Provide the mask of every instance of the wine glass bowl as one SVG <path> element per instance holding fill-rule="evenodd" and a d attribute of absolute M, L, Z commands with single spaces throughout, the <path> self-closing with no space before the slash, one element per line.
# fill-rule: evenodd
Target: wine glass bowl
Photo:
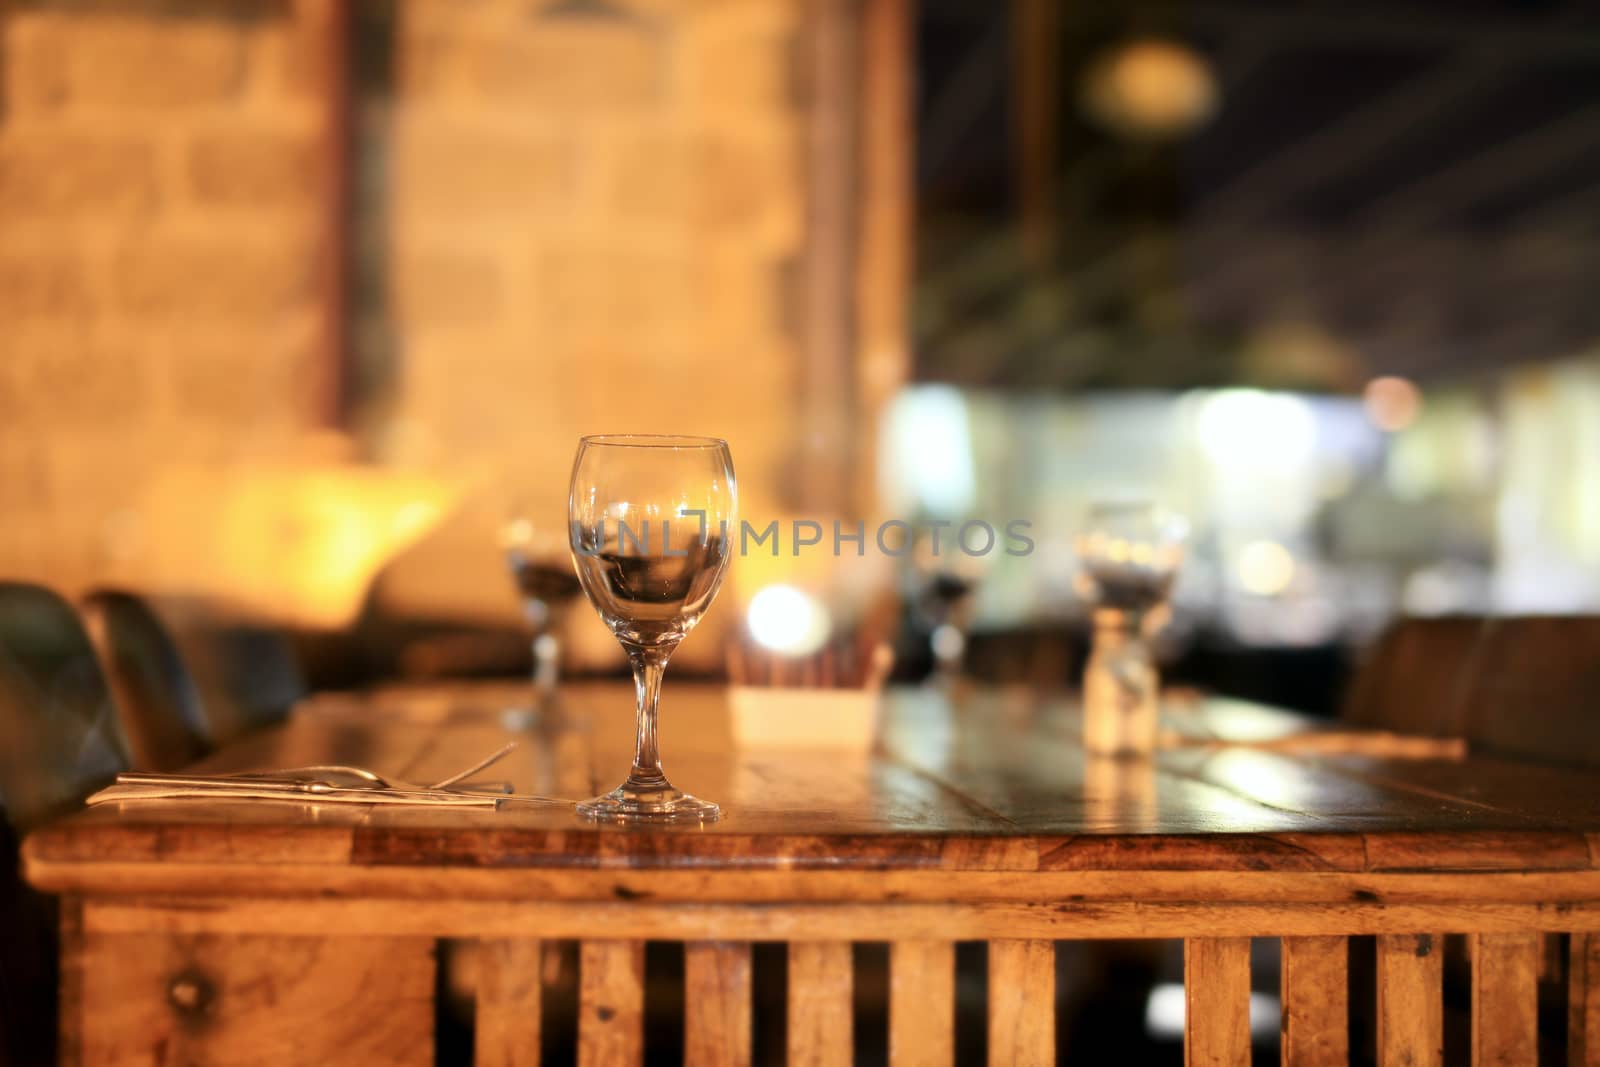
<path fill-rule="evenodd" d="M 601 541 L 598 537 L 576 556 L 580 584 L 603 620 L 623 644 L 648 647 L 675 646 L 694 628 L 718 590 L 727 558 L 727 544 L 719 534 L 708 534 L 703 541 L 691 531 L 689 544 L 667 544 L 667 549 L 684 552 L 680 557 L 660 552 L 642 554 L 646 549 L 613 536 Z"/>
<path fill-rule="evenodd" d="M 1083 532 L 1076 538 L 1076 551 L 1082 566 L 1082 593 L 1098 607 L 1142 615 L 1164 604 L 1181 561 L 1188 525 L 1182 517 L 1147 501 L 1103 502 L 1090 507 Z"/>
<path fill-rule="evenodd" d="M 673 787 L 663 773 L 657 743 L 657 715 L 661 677 L 670 655 L 709 609 L 722 582 L 731 554 L 729 532 L 737 521 L 735 476 L 727 443 L 715 438 L 644 435 L 601 435 L 582 438 L 574 463 L 569 500 L 569 542 L 581 589 L 628 654 L 636 680 L 636 757 L 627 779 L 616 790 L 578 805 L 579 812 L 592 818 L 658 821 L 715 819 L 719 812 L 717 804 L 687 795 Z"/>
<path fill-rule="evenodd" d="M 988 556 L 967 553 L 958 542 L 956 530 L 950 529 L 942 539 L 936 534 L 916 539 L 911 556 L 912 568 L 916 583 L 912 603 L 929 633 L 929 647 L 933 657 L 935 678 L 948 679 L 959 675 L 963 665 L 968 635 L 973 617 L 977 590 L 989 568 Z"/>
<path fill-rule="evenodd" d="M 529 517 L 526 508 L 519 505 L 512 508 L 500 531 L 501 548 L 521 602 L 524 617 L 532 633 L 533 679 L 536 692 L 547 697 L 555 689 L 560 655 L 560 645 L 555 633 L 568 606 L 582 591 L 571 560 L 565 532 L 558 526 L 540 526 Z"/>

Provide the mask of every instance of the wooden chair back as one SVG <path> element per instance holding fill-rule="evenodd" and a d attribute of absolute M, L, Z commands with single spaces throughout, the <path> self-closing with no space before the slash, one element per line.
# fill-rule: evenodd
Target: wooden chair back
<path fill-rule="evenodd" d="M 1478 680 L 1488 623 L 1483 617 L 1454 616 L 1448 617 L 1399 619 L 1384 631 L 1357 671 L 1346 697 L 1341 717 L 1356 724 L 1408 734 L 1438 737 L 1464 737 L 1468 697 Z"/>
<path fill-rule="evenodd" d="M 149 771 L 175 771 L 195 762 L 212 747 L 209 727 L 195 685 L 169 631 L 144 599 L 126 592 L 105 590 L 92 593 L 82 601 L 84 621 L 115 702 L 135 769 Z"/>
<path fill-rule="evenodd" d="M 1600 768 L 1600 616 L 1498 618 L 1488 623 L 1478 666 L 1464 711 L 1464 732 L 1474 747 L 1499 754 L 1543 762 Z"/>
<path fill-rule="evenodd" d="M 1543 762 L 1600 767 L 1600 616 L 1459 617 L 1399 619 L 1383 634 L 1353 680 L 1341 717 L 1362 725 L 1418 735 L 1463 738 L 1476 750 Z"/>

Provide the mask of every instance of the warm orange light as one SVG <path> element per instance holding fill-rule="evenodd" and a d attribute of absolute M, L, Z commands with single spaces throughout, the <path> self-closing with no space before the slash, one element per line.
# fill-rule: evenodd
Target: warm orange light
<path fill-rule="evenodd" d="M 263 464 L 228 468 L 175 468 L 158 478 L 140 510 L 163 535 L 144 560 L 150 585 L 223 602 L 252 616 L 311 627 L 333 628 L 349 624 L 356 616 L 374 576 L 393 557 L 435 526 L 454 502 L 456 491 L 434 479 L 390 470 L 339 464 Z"/>
<path fill-rule="evenodd" d="M 1126 135 L 1167 137 L 1191 131 L 1209 119 L 1217 110 L 1219 95 L 1216 79 L 1208 62 L 1189 46 L 1173 41 L 1146 38 L 1123 45 L 1096 62 L 1085 81 L 1083 101 L 1085 109 L 1102 123 Z"/>
<path fill-rule="evenodd" d="M 1365 387 L 1363 401 L 1368 418 L 1378 428 L 1388 432 L 1398 432 L 1410 426 L 1421 412 L 1422 400 L 1420 391 L 1414 383 L 1404 378 L 1391 376 L 1373 378 Z"/>

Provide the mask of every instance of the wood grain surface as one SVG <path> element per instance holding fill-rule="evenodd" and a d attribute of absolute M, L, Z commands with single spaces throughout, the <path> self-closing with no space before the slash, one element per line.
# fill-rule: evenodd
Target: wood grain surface
<path fill-rule="evenodd" d="M 988 947 L 988 1062 L 995 1067 L 1017 1066 L 1044 1067 L 1056 1063 L 1055 1022 L 1055 944 L 1048 940 L 1006 939 L 991 940 Z"/>
<path fill-rule="evenodd" d="M 1349 1060 L 1348 1015 L 1348 940 L 1343 937 L 1312 937 L 1285 937 L 1282 942 L 1282 1012 L 1281 1016 L 1283 1061 L 1286 1067 L 1343 1067 Z"/>
<path fill-rule="evenodd" d="M 685 1005 L 685 1062 L 710 1067 L 744 1067 L 751 1063 L 752 1013 L 752 962 L 750 944 L 743 942 L 692 942 L 685 945 L 684 1001 Z"/>
<path fill-rule="evenodd" d="M 141 1067 L 148 1064 L 248 1065 L 300 1063 L 304 1050 L 336 1050 L 344 1062 L 423 1067 L 433 1064 L 434 945 L 429 938 L 235 936 L 135 934 L 108 935 L 85 930 L 69 965 L 75 977 L 62 1001 L 63 1029 L 78 1067 Z"/>
<path fill-rule="evenodd" d="M 1378 1067 L 1443 1067 L 1443 1021 L 1442 988 L 1443 937 L 1435 934 L 1382 935 L 1377 944 L 1378 1002 Z"/>
<path fill-rule="evenodd" d="M 579 980 L 578 1059 L 580 1067 L 626 1067 L 641 1064 L 643 1059 L 644 946 L 642 941 L 597 940 L 583 942 L 580 947 Z"/>
<path fill-rule="evenodd" d="M 1572 934 L 1570 942 L 1568 1015 L 1569 1067 L 1600 1067 L 1600 933 Z"/>
<path fill-rule="evenodd" d="M 258 1043 L 303 1038 L 303 1048 L 359 1050 L 374 1062 L 431 1062 L 435 938 L 479 939 L 477 1061 L 501 1066 L 538 1060 L 540 942 L 580 940 L 578 1044 L 582 1064 L 642 1061 L 645 940 L 685 941 L 686 1051 L 693 1063 L 747 1064 L 752 1056 L 751 941 L 788 942 L 788 1062 L 842 1063 L 854 1055 L 852 941 L 890 941 L 889 1050 L 893 1063 L 950 1063 L 954 1055 L 954 941 L 989 941 L 988 1045 L 991 1063 L 1054 1062 L 1056 939 L 1185 938 L 1189 1063 L 1241 1063 L 1248 1052 L 1249 938 L 1284 937 L 1284 1062 L 1317 1066 L 1347 1059 L 1346 936 L 1378 934 L 1378 1051 L 1381 1064 L 1440 1064 L 1442 1052 L 1442 931 L 1473 934 L 1473 1053 L 1479 1064 L 1526 1062 L 1532 1046 L 1539 933 L 1571 933 L 1571 1062 L 1600 1065 L 1600 780 L 1580 772 L 1422 750 L 1233 700 L 1191 700 L 1166 709 L 1161 750 L 1144 763 L 1086 758 L 1077 707 L 1067 699 L 984 689 L 887 692 L 874 744 L 821 749 L 734 743 L 726 694 L 715 688 L 669 684 L 662 712 L 662 747 L 676 783 L 724 804 L 720 822 L 646 830 L 588 824 L 563 807 L 508 800 L 497 810 L 438 810 L 262 802 L 103 805 L 44 825 L 23 846 L 28 879 L 63 901 L 66 1063 L 129 1064 L 150 1033 L 195 1063 L 248 1063 Z M 519 747 L 491 772 L 520 792 L 575 799 L 615 783 L 631 757 L 631 692 L 620 684 L 565 689 L 560 712 L 531 725 L 517 713 L 521 687 L 450 685 L 313 699 L 279 727 L 226 746 L 197 767 L 211 772 L 345 762 L 403 781 L 436 781 L 515 739 Z M 227 1007 L 198 1029 L 186 1014 Z"/>
<path fill-rule="evenodd" d="M 640 833 L 586 823 L 562 808 L 506 801 L 497 811 L 366 808 L 279 802 L 146 802 L 86 810 L 41 828 L 24 846 L 31 881 L 50 891 L 234 893 L 245 879 L 266 891 L 406 895 L 501 893 L 512 887 L 573 895 L 638 891 L 625 880 L 693 879 L 720 871 L 787 876 L 786 895 L 804 872 L 1218 872 L 1340 875 L 1541 872 L 1572 878 L 1553 898 L 1594 899 L 1600 849 L 1600 781 L 1590 774 L 1486 759 L 1413 759 L 1363 753 L 1296 753 L 1273 744 L 1316 729 L 1299 717 L 1233 701 L 1199 701 L 1168 712 L 1169 733 L 1228 742 L 1166 748 L 1148 763 L 1093 760 L 1082 752 L 1076 706 L 1068 700 L 977 689 L 954 702 L 933 691 L 892 691 L 884 697 L 878 743 L 869 752 L 734 747 L 722 690 L 681 684 L 667 689 L 662 717 L 663 753 L 676 783 L 722 802 L 725 818 L 710 824 Z M 208 770 L 245 770 L 330 762 L 356 763 L 408 781 L 440 778 L 515 739 L 520 747 L 493 771 L 524 793 L 571 795 L 622 777 L 629 759 L 631 698 L 623 686 L 576 687 L 565 694 L 565 720 L 514 730 L 502 712 L 510 698 L 491 686 L 425 691 L 410 705 L 403 690 L 380 696 L 315 700 L 283 726 L 230 745 L 199 766 Z M 1372 885 L 1333 879 L 1319 890 L 1325 900 L 1361 900 Z"/>
<path fill-rule="evenodd" d="M 787 973 L 787 1064 L 791 1067 L 827 1067 L 851 1062 L 853 1055 L 853 960 L 851 943 L 847 941 L 796 941 L 788 946 Z"/>
<path fill-rule="evenodd" d="M 476 996 L 474 1055 L 475 1067 L 532 1067 L 540 1062 L 542 1010 L 542 941 L 532 938 L 487 939 L 480 944 Z"/>
<path fill-rule="evenodd" d="M 1232 1067 L 1249 1062 L 1251 1049 L 1249 1017 L 1250 976 L 1250 939 L 1246 937 L 1200 937 L 1187 939 L 1184 946 L 1185 1036 L 1184 1041 L 1185 1067 Z"/>
<path fill-rule="evenodd" d="M 1474 1067 L 1510 1067 L 1538 1062 L 1538 970 L 1541 946 L 1538 933 L 1521 934 L 1476 934 L 1471 936 L 1472 1054 Z"/>
<path fill-rule="evenodd" d="M 890 946 L 889 1060 L 893 1067 L 947 1067 L 954 1063 L 955 945 L 947 941 L 895 941 Z"/>

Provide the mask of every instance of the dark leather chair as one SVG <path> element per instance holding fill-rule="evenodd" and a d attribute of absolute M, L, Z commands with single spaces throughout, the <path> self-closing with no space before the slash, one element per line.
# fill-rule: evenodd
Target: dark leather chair
<path fill-rule="evenodd" d="M 127 765 L 126 751 L 110 695 L 88 637 L 70 605 L 50 591 L 30 584 L 0 582 L 0 1015 L 0 1062 L 21 1065 L 54 1063 L 57 976 L 55 943 L 56 911 L 53 900 L 29 889 L 20 878 L 18 848 L 23 833 L 43 820 L 69 809 Z"/>
<path fill-rule="evenodd" d="M 1474 751 L 1546 763 L 1600 768 L 1600 616 L 1460 617 L 1399 619 L 1383 634 L 1351 684 L 1342 715 L 1349 722 L 1405 733 L 1465 739 Z"/>
<path fill-rule="evenodd" d="M 0 797 L 10 824 L 27 828 L 51 815 L 75 806 L 86 794 L 128 766 L 127 746 L 115 712 L 113 701 L 90 640 L 75 612 L 66 601 L 43 587 L 20 583 L 0 583 Z"/>
<path fill-rule="evenodd" d="M 1600 616 L 1530 616 L 1493 619 L 1487 623 L 1477 670 L 1463 710 L 1463 732 L 1475 750 L 1532 761 L 1600 769 Z"/>
<path fill-rule="evenodd" d="M 1481 668 L 1488 621 L 1481 617 L 1454 616 L 1431 618 L 1401 618 L 1386 629 L 1360 665 L 1346 695 L 1340 717 L 1355 724 L 1409 734 L 1438 737 L 1465 737 L 1466 707 Z"/>
<path fill-rule="evenodd" d="M 84 598 L 81 605 L 84 622 L 117 707 L 135 769 L 149 771 L 175 771 L 195 762 L 211 748 L 210 730 L 196 687 L 173 639 L 162 621 L 142 598 L 122 591 L 98 591 Z"/>
<path fill-rule="evenodd" d="M 309 691 L 299 652 L 287 634 L 267 626 L 245 622 L 219 612 L 212 604 L 164 598 L 155 606 L 197 692 L 211 743 L 219 746 L 244 734 L 280 722 L 289 709 Z"/>

